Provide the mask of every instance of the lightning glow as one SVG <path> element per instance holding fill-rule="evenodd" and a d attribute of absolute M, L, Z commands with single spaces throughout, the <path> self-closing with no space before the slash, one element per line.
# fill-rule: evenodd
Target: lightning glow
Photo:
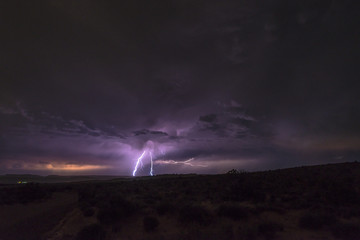
<path fill-rule="evenodd" d="M 133 176 L 137 175 L 136 174 L 137 169 L 138 169 L 139 164 L 140 162 L 142 166 L 142 161 L 141 161 L 143 157 L 146 152 L 146 149 L 138 159 L 137 162 L 133 171 Z"/>

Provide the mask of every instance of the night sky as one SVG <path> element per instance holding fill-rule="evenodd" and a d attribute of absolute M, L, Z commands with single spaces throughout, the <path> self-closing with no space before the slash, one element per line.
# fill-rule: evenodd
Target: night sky
<path fill-rule="evenodd" d="M 20 1 L 12 0 L 0 2 L 0 174 L 14 173 L 51 174 L 98 174 L 131 175 L 137 159 L 145 150 L 153 154 L 154 174 L 175 173 L 223 173 L 234 168 L 249 171 L 360 160 L 360 26 L 356 1 L 344 0 L 243 0 L 239 1 L 191 0 L 127 0 L 123 1 L 67 0 Z M 149 175 L 150 158 L 147 153 L 137 175 Z"/>

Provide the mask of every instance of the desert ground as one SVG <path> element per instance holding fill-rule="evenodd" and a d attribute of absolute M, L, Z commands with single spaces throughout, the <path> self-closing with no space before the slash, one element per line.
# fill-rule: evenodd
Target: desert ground
<path fill-rule="evenodd" d="M 360 238 L 360 163 L 352 162 L 258 172 L 245 172 L 234 170 L 222 175 L 162 175 L 151 177 L 100 179 L 74 179 L 74 182 L 28 182 L 24 184 L 13 183 L 9 179 L 17 180 L 15 176 L 0 176 L 0 240 L 38 240 L 55 240 L 130 239 L 134 240 L 141 239 L 195 239 L 286 239 L 303 240 L 346 239 L 355 240 Z"/>

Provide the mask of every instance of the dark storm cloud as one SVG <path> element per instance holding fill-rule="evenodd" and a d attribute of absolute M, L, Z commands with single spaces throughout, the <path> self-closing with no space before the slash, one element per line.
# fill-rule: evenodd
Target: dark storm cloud
<path fill-rule="evenodd" d="M 215 121 L 217 117 L 216 114 L 210 114 L 208 115 L 200 116 L 199 120 L 201 121 L 210 123 Z"/>
<path fill-rule="evenodd" d="M 168 134 L 164 132 L 158 131 L 153 131 L 146 129 L 141 130 L 135 131 L 133 132 L 135 136 L 141 135 L 145 135 L 149 134 L 154 135 L 160 135 L 167 136 Z"/>
<path fill-rule="evenodd" d="M 326 0 L 264 1 L 122 1 L 114 3 L 106 1 L 51 1 L 24 2 L 18 1 L 2 2 L 0 9 L 1 50 L 0 65 L 0 166 L 3 172 L 13 168 L 20 169 L 66 169 L 61 163 L 88 164 L 87 169 L 95 169 L 90 166 L 109 166 L 124 174 L 129 173 L 142 149 L 151 148 L 162 172 L 218 172 L 235 167 L 258 169 L 335 161 L 339 155 L 342 161 L 355 159 L 360 149 L 360 106 L 358 98 L 359 27 L 357 21 L 357 12 L 351 1 Z M 82 169 L 72 165 L 68 169 Z"/>

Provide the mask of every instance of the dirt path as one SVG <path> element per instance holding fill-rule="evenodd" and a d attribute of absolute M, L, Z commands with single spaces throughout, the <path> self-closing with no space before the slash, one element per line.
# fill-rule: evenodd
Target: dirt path
<path fill-rule="evenodd" d="M 40 239 L 43 234 L 51 229 L 64 217 L 66 213 L 74 208 L 77 201 L 77 194 L 73 193 L 54 193 L 50 199 L 40 202 L 31 203 L 24 205 L 25 204 L 4 205 L 0 206 L 0 240 L 36 240 Z"/>

